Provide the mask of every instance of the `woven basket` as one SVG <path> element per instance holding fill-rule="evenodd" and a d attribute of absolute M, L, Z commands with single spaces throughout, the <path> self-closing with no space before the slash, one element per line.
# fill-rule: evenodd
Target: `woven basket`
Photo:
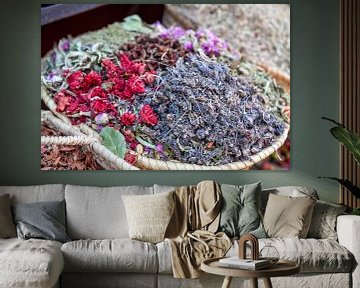
<path fill-rule="evenodd" d="M 101 144 L 99 134 L 91 128 L 83 124 L 76 126 L 71 125 L 71 121 L 65 116 L 57 112 L 56 111 L 56 105 L 53 99 L 48 94 L 44 87 L 41 88 L 41 95 L 42 99 L 49 109 L 57 116 L 56 120 L 57 127 L 60 132 L 61 125 L 65 125 L 70 133 L 70 135 L 81 136 L 89 136 L 97 140 L 91 143 L 92 151 L 93 151 L 113 165 L 107 168 L 118 170 L 148 169 L 153 170 L 243 170 L 248 169 L 255 164 L 263 160 L 279 149 L 284 143 L 288 135 L 289 129 L 288 124 L 283 134 L 276 138 L 272 145 L 257 153 L 250 156 L 250 160 L 230 163 L 222 165 L 212 166 L 189 164 L 176 161 L 165 161 L 157 160 L 138 155 L 138 159 L 136 164 L 137 168 L 129 164 L 122 159 L 118 157 Z"/>
<path fill-rule="evenodd" d="M 41 144 L 46 145 L 46 144 L 65 145 L 77 145 L 84 146 L 91 151 L 93 155 L 96 160 L 104 169 L 109 170 L 140 170 L 136 167 L 131 165 L 122 159 L 121 159 L 114 154 L 104 146 L 100 142 L 98 138 L 93 136 L 89 136 L 83 133 L 79 128 L 72 125 L 67 124 L 62 120 L 56 117 L 49 111 L 45 111 L 41 110 L 41 123 L 67 136 L 41 136 Z"/>
<path fill-rule="evenodd" d="M 69 118 L 56 111 L 56 103 L 49 95 L 46 88 L 42 85 L 41 90 L 41 98 L 50 111 L 46 112 L 42 111 L 42 118 L 51 119 L 50 121 L 55 123 L 56 129 L 68 135 L 83 137 L 91 137 L 94 141 L 89 144 L 86 142 L 99 160 L 98 162 L 106 169 L 111 170 L 136 170 L 140 169 L 145 170 L 246 170 L 255 164 L 265 159 L 280 148 L 284 143 L 287 138 L 289 130 L 288 124 L 282 135 L 275 139 L 272 145 L 257 153 L 252 155 L 249 160 L 234 162 L 222 165 L 209 166 L 184 163 L 177 161 L 163 161 L 145 157 L 137 153 L 137 158 L 136 167 L 129 164 L 125 161 L 114 154 L 101 144 L 101 138 L 97 132 L 85 124 L 81 124 L 77 126 L 72 125 Z M 290 79 L 282 73 L 269 68 L 264 65 L 258 65 L 274 77 L 272 78 L 284 87 L 286 91 L 290 94 Z M 43 135 L 41 141 L 59 141 L 54 139 L 47 140 Z M 71 143 L 72 138 L 64 138 L 64 142 Z M 50 55 L 50 50 L 42 60 Z M 192 28 L 192 26 L 183 26 Z M 51 111 L 53 114 L 51 117 Z"/>

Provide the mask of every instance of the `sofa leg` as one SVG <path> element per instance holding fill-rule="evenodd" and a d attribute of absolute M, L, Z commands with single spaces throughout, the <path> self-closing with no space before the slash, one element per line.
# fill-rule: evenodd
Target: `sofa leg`
<path fill-rule="evenodd" d="M 263 278 L 265 286 L 265 288 L 272 288 L 273 287 L 271 282 L 270 278 L 266 277 L 267 278 Z"/>
<path fill-rule="evenodd" d="M 258 278 L 251 278 L 252 286 L 254 288 L 258 288 Z"/>
<path fill-rule="evenodd" d="M 222 286 L 222 288 L 229 288 L 232 280 L 232 277 L 230 276 L 225 276 Z"/>

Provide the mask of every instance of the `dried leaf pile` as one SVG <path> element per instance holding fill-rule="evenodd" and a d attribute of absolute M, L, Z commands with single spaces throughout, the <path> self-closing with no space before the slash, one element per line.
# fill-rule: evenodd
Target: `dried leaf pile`
<path fill-rule="evenodd" d="M 290 75 L 290 6 L 287 4 L 166 4 L 169 6 L 183 17 L 191 21 L 195 27 L 202 27 L 210 29 L 225 40 L 242 55 L 256 63 L 263 63 Z"/>
<path fill-rule="evenodd" d="M 102 166 L 99 165 L 94 158 L 92 153 L 88 150 L 81 146 L 59 145 L 41 145 L 41 170 L 103 170 Z M 62 134 L 46 126 L 41 126 L 41 135 L 46 136 L 63 136 Z"/>

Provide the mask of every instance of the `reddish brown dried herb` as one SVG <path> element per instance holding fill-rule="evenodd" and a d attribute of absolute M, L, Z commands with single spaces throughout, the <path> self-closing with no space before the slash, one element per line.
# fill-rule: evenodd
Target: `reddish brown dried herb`
<path fill-rule="evenodd" d="M 85 149 L 81 146 L 59 145 L 48 144 L 46 145 L 41 145 L 41 170 L 104 170 L 95 160 L 93 155 L 90 151 Z M 62 134 L 46 126 L 42 126 L 41 135 L 46 136 L 63 136 Z"/>
<path fill-rule="evenodd" d="M 126 52 L 130 60 L 136 62 L 145 62 L 147 71 L 155 70 L 160 67 L 169 66 L 174 66 L 176 62 L 179 57 L 184 57 L 188 52 L 177 40 L 167 39 L 156 37 L 151 37 L 147 35 L 142 35 L 136 37 L 134 42 L 123 44 L 120 48 L 121 51 Z"/>

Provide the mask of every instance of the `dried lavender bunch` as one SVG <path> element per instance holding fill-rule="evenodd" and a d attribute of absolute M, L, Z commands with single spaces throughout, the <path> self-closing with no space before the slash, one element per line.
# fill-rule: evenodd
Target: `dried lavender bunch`
<path fill-rule="evenodd" d="M 262 104 L 262 98 L 257 89 L 243 78 L 232 76 L 229 69 L 226 65 L 212 61 L 204 55 L 193 54 L 186 58 L 179 58 L 175 67 L 168 68 L 159 74 L 156 90 L 149 89 L 139 101 L 143 103 L 151 103 L 159 117 L 159 123 L 153 127 L 148 127 L 139 131 L 147 141 L 154 143 L 160 143 L 164 148 L 160 158 L 164 160 L 177 160 L 182 162 L 203 165 L 219 165 L 237 161 L 247 160 L 252 155 L 271 145 L 275 137 L 280 135 L 284 132 L 285 124 L 271 113 L 267 107 Z"/>
<path fill-rule="evenodd" d="M 180 42 L 176 40 L 170 39 L 166 39 L 159 37 L 151 37 L 148 35 L 140 35 L 135 38 L 135 41 L 124 44 L 120 47 L 120 51 L 126 52 L 130 60 L 136 62 L 141 62 L 146 64 L 147 70 L 155 70 L 159 68 L 164 68 L 168 66 L 174 66 L 176 62 L 179 57 L 184 57 L 188 52 Z"/>

